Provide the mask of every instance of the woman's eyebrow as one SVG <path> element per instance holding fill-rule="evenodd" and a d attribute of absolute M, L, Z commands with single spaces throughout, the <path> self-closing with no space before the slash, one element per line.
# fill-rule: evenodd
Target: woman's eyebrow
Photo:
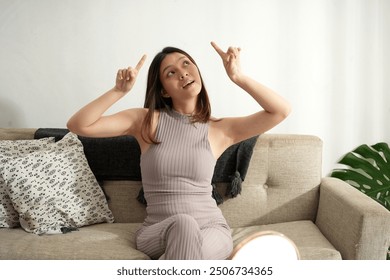
<path fill-rule="evenodd" d="M 164 73 L 168 68 L 173 66 L 174 65 L 169 65 L 165 67 L 162 72 L 164 75 Z M 177 60 L 177 62 L 188 57 L 184 56 L 183 56 L 181 57 Z"/>

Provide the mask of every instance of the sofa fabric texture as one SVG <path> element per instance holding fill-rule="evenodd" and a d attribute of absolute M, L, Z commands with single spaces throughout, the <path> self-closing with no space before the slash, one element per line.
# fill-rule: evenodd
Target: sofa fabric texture
<path fill-rule="evenodd" d="M 385 259 L 390 240 L 390 214 L 385 208 L 344 182 L 334 178 L 323 178 L 321 173 L 322 165 L 322 140 L 315 136 L 305 135 L 265 134 L 257 138 L 241 193 L 236 198 L 224 196 L 224 202 L 219 205 L 231 229 L 235 245 L 252 233 L 265 230 L 273 230 L 282 233 L 291 239 L 297 246 L 302 259 Z M 118 178 L 118 180 L 100 180 L 100 185 L 105 195 L 108 207 L 114 218 L 114 223 L 105 222 L 83 226 L 67 234 L 41 235 L 30 233 L 20 227 L 13 228 L 5 227 L 0 228 L 0 259 L 131 259 L 145 260 L 150 258 L 136 249 L 134 235 L 146 216 L 145 206 L 137 201 L 137 196 L 142 185 L 140 181 Z M 4 140 L 32 140 L 37 129 L 10 129 L 2 128 L 0 132 L 0 142 Z M 228 183 L 217 183 L 216 187 L 221 194 L 225 194 Z"/>

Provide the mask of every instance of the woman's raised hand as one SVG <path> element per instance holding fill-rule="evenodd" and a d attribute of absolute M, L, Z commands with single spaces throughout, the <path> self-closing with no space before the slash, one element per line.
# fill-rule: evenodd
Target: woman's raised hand
<path fill-rule="evenodd" d="M 119 69 L 117 73 L 115 89 L 125 94 L 129 92 L 132 88 L 135 83 L 138 74 L 146 59 L 146 55 L 145 56 L 144 54 L 138 63 L 135 67 L 136 68 L 129 67 L 125 69 Z"/>
<path fill-rule="evenodd" d="M 230 79 L 234 82 L 235 82 L 239 79 L 241 74 L 240 57 L 240 53 L 241 49 L 236 47 L 229 47 L 226 53 L 214 42 L 211 42 L 211 44 L 221 58 L 223 62 L 223 64 Z"/>

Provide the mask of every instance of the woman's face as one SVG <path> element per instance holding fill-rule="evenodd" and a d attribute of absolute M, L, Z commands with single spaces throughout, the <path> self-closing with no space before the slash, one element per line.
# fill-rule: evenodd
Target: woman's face
<path fill-rule="evenodd" d="M 183 100 L 196 97 L 200 92 L 202 88 L 202 84 L 199 72 L 197 67 L 188 57 L 183 54 L 175 52 L 167 55 L 163 60 L 160 67 L 160 79 L 163 86 L 163 96 L 173 98 L 171 99 Z"/>

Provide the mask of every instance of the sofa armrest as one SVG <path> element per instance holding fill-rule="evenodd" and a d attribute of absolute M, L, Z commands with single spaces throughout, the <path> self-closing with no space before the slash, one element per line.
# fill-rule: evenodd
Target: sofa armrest
<path fill-rule="evenodd" d="M 316 224 L 323 234 L 335 247 L 341 254 L 343 259 L 374 259 L 372 260 L 386 259 L 387 250 L 390 244 L 390 211 L 369 197 L 340 179 L 332 178 L 323 178 L 320 187 L 320 193 L 319 206 L 316 220 Z"/>

